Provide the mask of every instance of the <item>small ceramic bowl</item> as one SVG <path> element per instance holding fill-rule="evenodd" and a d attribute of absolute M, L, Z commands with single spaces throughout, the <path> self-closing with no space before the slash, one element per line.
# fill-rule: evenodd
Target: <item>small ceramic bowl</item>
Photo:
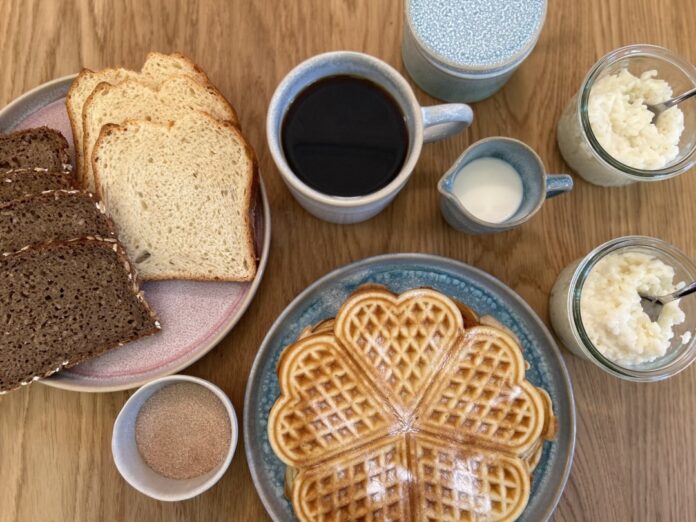
<path fill-rule="evenodd" d="M 223 475 L 229 466 L 235 453 L 238 437 L 238 425 L 235 410 L 229 398 L 220 388 L 209 382 L 199 378 L 182 375 L 175 375 L 155 380 L 138 389 L 123 406 L 115 422 L 112 438 L 112 454 L 118 471 L 128 483 L 143 494 L 161 501 L 181 501 L 197 496 L 212 487 Z M 182 382 L 195 383 L 208 389 L 220 399 L 228 413 L 231 425 L 231 440 L 229 449 L 225 458 L 216 468 L 201 476 L 184 480 L 170 479 L 156 473 L 143 460 L 138 450 L 135 437 L 135 426 L 138 413 L 145 402 L 155 393 L 167 385 Z"/>

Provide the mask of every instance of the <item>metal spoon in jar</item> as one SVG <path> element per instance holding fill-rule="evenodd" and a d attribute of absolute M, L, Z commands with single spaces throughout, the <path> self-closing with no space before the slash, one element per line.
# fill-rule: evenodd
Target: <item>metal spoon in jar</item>
<path fill-rule="evenodd" d="M 647 109 L 653 113 L 653 117 L 650 123 L 655 123 L 660 114 L 665 111 L 687 99 L 695 95 L 696 95 L 696 88 L 694 88 L 664 102 L 652 105 L 646 105 Z"/>
<path fill-rule="evenodd" d="M 652 322 L 655 322 L 660 316 L 663 306 L 670 302 L 681 298 L 692 293 L 696 292 L 696 282 L 694 282 L 689 285 L 685 286 L 678 290 L 670 294 L 658 297 L 645 295 L 641 295 L 641 304 L 644 313 L 646 313 Z"/>

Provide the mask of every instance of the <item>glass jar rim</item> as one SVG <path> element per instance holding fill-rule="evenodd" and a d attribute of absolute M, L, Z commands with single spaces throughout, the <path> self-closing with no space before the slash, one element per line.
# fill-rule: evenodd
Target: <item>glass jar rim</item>
<path fill-rule="evenodd" d="M 669 255 L 691 276 L 696 276 L 696 264 L 680 250 L 669 243 L 659 239 L 647 236 L 624 236 L 606 242 L 600 245 L 581 259 L 573 274 L 569 287 L 568 298 L 568 310 L 570 311 L 572 328 L 575 338 L 591 360 L 596 364 L 613 375 L 629 380 L 641 382 L 646 382 L 662 380 L 677 374 L 688 367 L 696 358 L 696 336 L 690 340 L 688 349 L 668 362 L 666 365 L 650 369 L 640 369 L 623 366 L 614 362 L 603 355 L 590 339 L 582 321 L 581 308 L 582 289 L 587 278 L 597 262 L 609 254 L 618 250 L 629 247 L 640 247 Z"/>
<path fill-rule="evenodd" d="M 591 127 L 588 108 L 590 92 L 595 82 L 606 68 L 623 59 L 637 57 L 649 57 L 668 62 L 679 69 L 696 87 L 696 67 L 664 47 L 646 44 L 636 44 L 615 49 L 601 58 L 590 70 L 583 81 L 577 99 L 577 113 L 580 125 L 590 145 L 590 148 L 596 159 L 606 166 L 618 170 L 621 174 L 638 181 L 657 181 L 674 177 L 696 165 L 696 143 L 691 149 L 680 161 L 659 169 L 649 170 L 634 168 L 619 161 L 609 154 L 600 144 Z"/>

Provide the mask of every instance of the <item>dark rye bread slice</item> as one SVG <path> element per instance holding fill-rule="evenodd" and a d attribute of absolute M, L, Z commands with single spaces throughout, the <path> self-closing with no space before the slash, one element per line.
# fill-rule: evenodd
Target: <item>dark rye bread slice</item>
<path fill-rule="evenodd" d="M 15 253 L 0 255 L 0 380 L 0 394 L 74 365 L 138 338 L 156 333 L 161 328 L 155 315 L 146 302 L 139 287 L 136 275 L 122 247 L 115 240 L 83 239 L 52 243 L 27 248 Z"/>
<path fill-rule="evenodd" d="M 72 176 L 69 172 L 50 171 L 43 169 L 16 169 L 0 173 L 0 205 L 16 199 L 50 190 L 69 190 L 73 188 L 73 183 Z"/>
<path fill-rule="evenodd" d="M 71 170 L 68 142 L 59 131 L 45 127 L 17 131 L 7 134 L 0 134 L 0 171 L 21 168 L 43 168 L 55 171 Z"/>
<path fill-rule="evenodd" d="M 90 193 L 76 190 L 68 191 L 49 191 L 15 200 L 0 206 L 0 252 L 13 252 L 29 245 L 54 241 L 62 241 L 84 237 L 116 238 L 115 229 L 110 219 L 106 216 L 104 206 Z"/>

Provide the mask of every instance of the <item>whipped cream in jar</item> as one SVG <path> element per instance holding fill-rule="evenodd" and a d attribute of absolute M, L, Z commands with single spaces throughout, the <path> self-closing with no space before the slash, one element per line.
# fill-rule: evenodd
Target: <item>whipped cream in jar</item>
<path fill-rule="evenodd" d="M 609 373 L 624 379 L 636 381 L 653 381 L 667 378 L 686 368 L 696 357 L 696 344 L 693 333 L 696 328 L 696 300 L 684 299 L 665 305 L 657 321 L 652 322 L 643 311 L 640 302 L 640 294 L 661 295 L 671 293 L 696 277 L 696 266 L 687 256 L 671 245 L 658 239 L 640 236 L 627 236 L 610 241 L 598 247 L 583 258 L 572 263 L 561 272 L 552 290 L 550 300 L 550 312 L 552 327 L 564 346 L 576 355 L 591 361 Z"/>

